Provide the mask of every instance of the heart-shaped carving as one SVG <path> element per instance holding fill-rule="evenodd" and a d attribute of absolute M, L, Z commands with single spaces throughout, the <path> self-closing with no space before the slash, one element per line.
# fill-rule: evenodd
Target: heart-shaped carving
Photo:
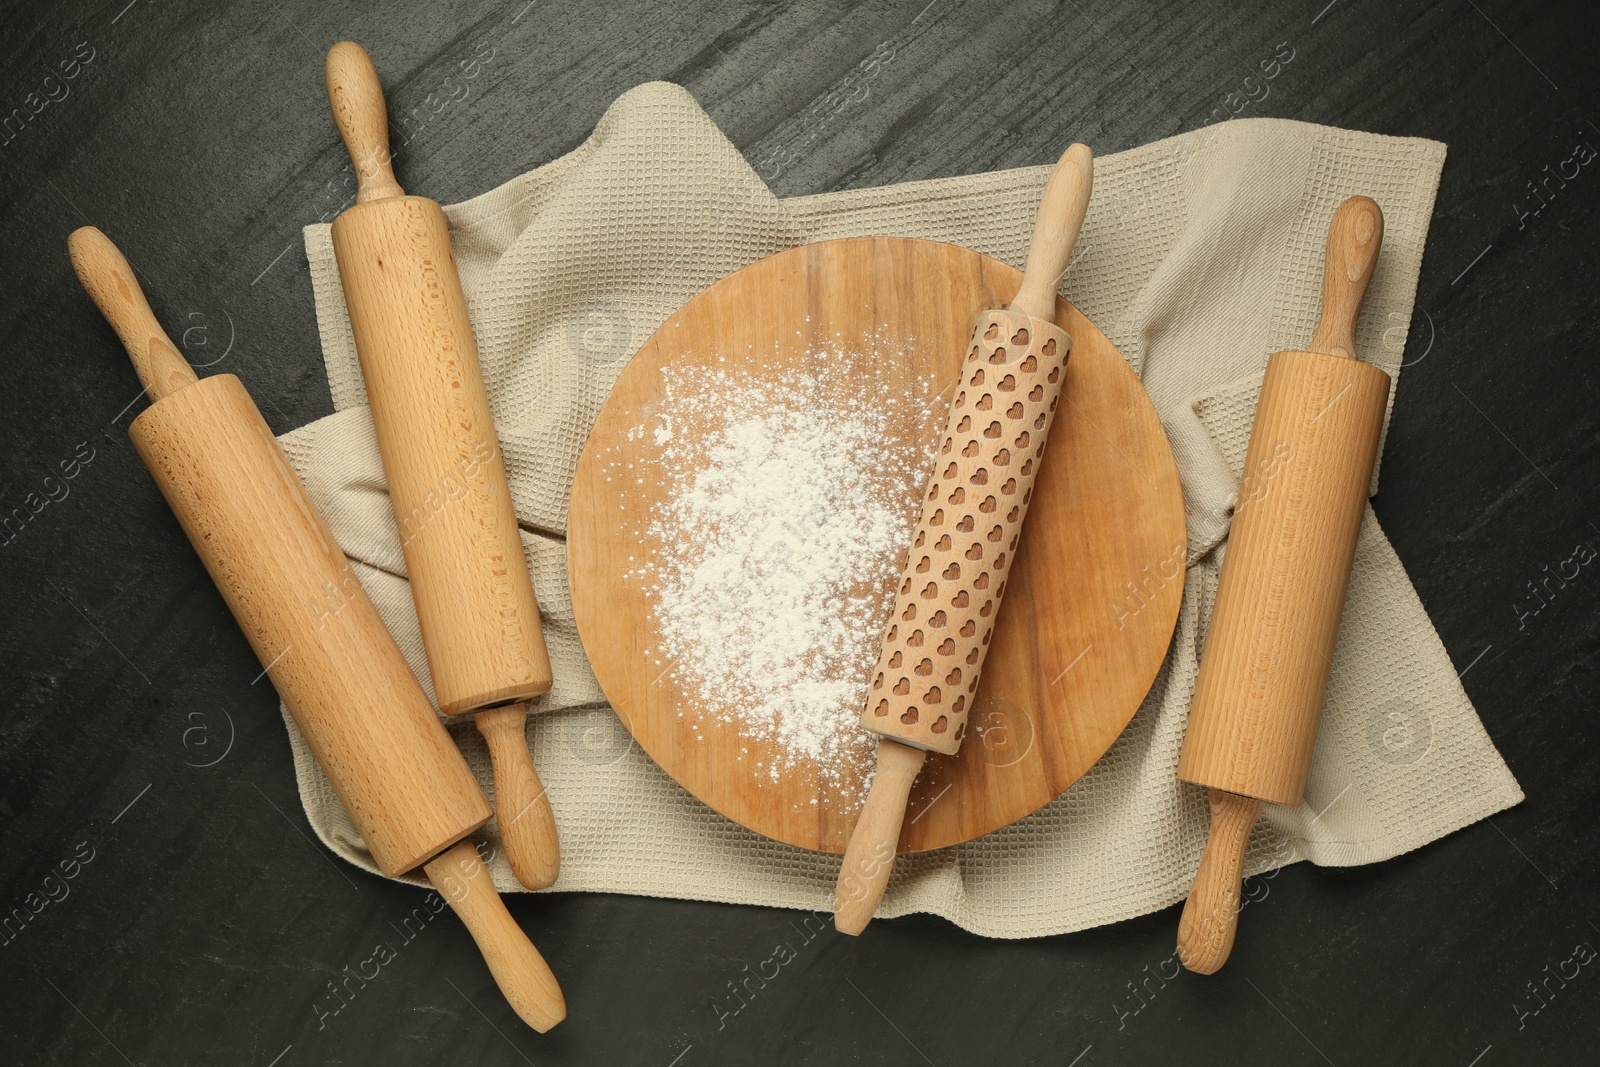
<path fill-rule="evenodd" d="M 991 394 L 985 393 L 975 404 L 975 409 L 984 411 L 991 410 L 993 406 L 993 398 Z"/>
<path fill-rule="evenodd" d="M 987 618 L 993 611 L 993 600 L 986 600 L 982 607 L 979 609 L 979 618 Z"/>
<path fill-rule="evenodd" d="M 942 577 L 947 580 L 954 580 L 960 578 L 960 566 L 952 561 L 942 573 Z"/>
<path fill-rule="evenodd" d="M 962 433 L 970 432 L 972 421 L 970 416 L 963 416 L 957 427 L 957 432 Z"/>
<path fill-rule="evenodd" d="M 904 711 L 900 717 L 900 721 L 906 725 L 913 725 L 917 723 L 919 719 L 918 710 L 914 707 L 910 707 Z"/>
<path fill-rule="evenodd" d="M 1032 402 L 1037 403 L 1043 400 L 1044 392 L 1042 385 L 1035 385 L 1030 391 L 1027 398 Z"/>
<path fill-rule="evenodd" d="M 976 632 L 976 625 L 972 620 L 968 619 L 963 625 L 959 631 L 961 636 L 971 638 Z"/>
<path fill-rule="evenodd" d="M 887 666 L 892 669 L 900 667 L 903 661 L 902 651 L 896 650 L 892 654 Z"/>
<path fill-rule="evenodd" d="M 886 715 L 889 707 L 889 701 L 885 698 L 880 700 L 874 710 L 874 714 L 881 717 Z"/>
<path fill-rule="evenodd" d="M 975 646 L 968 655 L 966 661 L 970 665 L 976 665 L 981 657 L 981 649 Z"/>
<path fill-rule="evenodd" d="M 944 513 L 942 509 L 936 509 L 934 513 L 929 520 L 929 526 L 938 526 L 943 525 L 945 518 Z"/>
<path fill-rule="evenodd" d="M 953 505 L 964 503 L 965 499 L 965 492 L 963 487 L 957 486 L 948 499 L 947 502 Z"/>
<path fill-rule="evenodd" d="M 1023 373 L 1032 374 L 1037 370 L 1038 362 L 1036 357 L 1030 354 L 1024 360 L 1020 365 L 1020 369 Z"/>
<path fill-rule="evenodd" d="M 1017 333 L 1012 336 L 1011 343 L 1019 347 L 1025 347 L 1029 342 L 1029 331 L 1025 328 L 1020 328 Z"/>
<path fill-rule="evenodd" d="M 982 572 L 976 576 L 973 582 L 973 587 L 980 590 L 986 589 L 989 584 L 989 576 L 987 572 Z"/>
<path fill-rule="evenodd" d="M 1052 369 L 1047 377 L 1047 382 L 1054 383 L 1058 381 L 1060 377 L 1060 366 Z"/>
<path fill-rule="evenodd" d="M 1027 448 L 1031 439 L 1029 432 L 1025 430 L 1014 440 L 1014 445 L 1019 451 Z"/>
<path fill-rule="evenodd" d="M 881 689 L 884 681 L 884 675 L 882 671 L 878 672 L 872 685 L 873 690 Z"/>
<path fill-rule="evenodd" d="M 923 700 L 923 704 L 936 705 L 942 703 L 942 692 L 938 686 L 932 686 L 927 690 Z"/>
<path fill-rule="evenodd" d="M 991 364 L 1001 364 L 1007 361 L 1007 353 L 1005 347 L 997 347 L 989 357 L 988 362 Z"/>
<path fill-rule="evenodd" d="M 1056 339 L 1052 337 L 1047 339 L 1041 350 L 1042 354 L 1047 357 L 1053 357 L 1056 353 Z"/>
<path fill-rule="evenodd" d="M 1006 411 L 1007 418 L 1018 419 L 1022 418 L 1025 412 L 1024 405 L 1020 402 L 1014 402 Z"/>
<path fill-rule="evenodd" d="M 1006 563 L 1007 555 L 1006 553 L 1002 552 L 997 557 L 993 564 L 994 569 L 999 570 L 1004 569 Z"/>
<path fill-rule="evenodd" d="M 956 700 L 951 707 L 951 714 L 959 714 L 964 710 L 966 702 L 966 696 L 958 696 Z M 965 722 L 962 725 L 964 731 Z"/>
<path fill-rule="evenodd" d="M 945 680 L 947 684 L 954 686 L 960 684 L 963 676 L 959 667 L 952 669 L 946 676 Z"/>
<path fill-rule="evenodd" d="M 958 608 L 965 608 L 970 602 L 970 597 L 966 591 L 962 590 L 957 593 L 951 602 L 952 606 Z"/>
<path fill-rule="evenodd" d="M 907 638 L 907 644 L 913 647 L 919 647 L 923 645 L 925 640 L 923 631 L 920 629 L 915 629 Z"/>
<path fill-rule="evenodd" d="M 894 694 L 903 696 L 909 694 L 910 690 L 909 682 L 908 678 L 902 677 L 896 684 L 893 689 Z"/>
<path fill-rule="evenodd" d="M 1003 536 L 1004 530 L 1001 525 L 995 525 L 986 536 L 990 542 L 998 542 Z"/>
<path fill-rule="evenodd" d="M 1010 478 L 1001 487 L 1002 494 L 1008 495 L 1012 495 L 1016 493 L 1018 484 L 1015 478 Z"/>
<path fill-rule="evenodd" d="M 1006 519 L 1007 523 L 1015 523 L 1019 520 L 1021 512 L 1019 506 L 1013 506 L 1008 513 Z"/>
<path fill-rule="evenodd" d="M 975 387 L 981 385 L 985 379 L 985 371 L 980 367 L 973 374 L 969 381 L 969 385 Z"/>
<path fill-rule="evenodd" d="M 917 565 L 915 569 L 917 573 L 926 573 L 929 569 L 931 565 L 931 560 L 929 556 L 924 556 Z"/>
<path fill-rule="evenodd" d="M 954 654 L 956 650 L 956 644 L 952 638 L 945 638 L 937 648 L 937 652 L 943 656 L 949 656 Z"/>
<path fill-rule="evenodd" d="M 988 472 L 985 468 L 979 467 L 972 474 L 969 479 L 970 482 L 979 485 L 987 484 L 989 477 Z"/>
<path fill-rule="evenodd" d="M 1006 374 L 997 385 L 998 391 L 1010 392 L 1015 391 L 1017 387 L 1016 378 L 1010 374 Z"/>
<path fill-rule="evenodd" d="M 1034 421 L 1034 428 L 1042 430 L 1046 424 L 1048 417 L 1048 413 L 1040 413 Z"/>
<path fill-rule="evenodd" d="M 910 621 L 916 619 L 916 605 L 913 603 L 907 605 L 901 616 L 902 621 Z"/>
<path fill-rule="evenodd" d="M 982 337 L 987 340 L 995 340 L 999 335 L 999 323 L 992 323 Z"/>
<path fill-rule="evenodd" d="M 1002 448 L 995 455 L 993 461 L 994 465 L 999 466 L 1008 466 L 1011 460 L 1010 450 Z"/>
<path fill-rule="evenodd" d="M 981 544 L 974 543 L 966 552 L 965 555 L 969 560 L 980 560 L 983 554 L 983 550 Z"/>
<path fill-rule="evenodd" d="M 944 715 L 940 715 L 930 727 L 930 731 L 935 734 L 942 734 L 946 732 L 948 728 L 948 717 Z"/>
<path fill-rule="evenodd" d="M 947 622 L 947 615 L 942 609 L 937 611 L 929 618 L 928 622 L 929 628 L 943 628 Z"/>
<path fill-rule="evenodd" d="M 923 599 L 932 599 L 938 596 L 938 588 L 936 583 L 930 581 L 924 589 L 921 595 Z"/>
<path fill-rule="evenodd" d="M 921 676 L 929 676 L 932 672 L 932 664 L 931 659 L 925 658 L 915 667 L 915 673 Z"/>

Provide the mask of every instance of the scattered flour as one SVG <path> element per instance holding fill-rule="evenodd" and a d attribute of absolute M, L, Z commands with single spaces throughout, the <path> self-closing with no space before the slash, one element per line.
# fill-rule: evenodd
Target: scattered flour
<path fill-rule="evenodd" d="M 733 724 L 744 737 L 766 739 L 778 756 L 755 769 L 773 779 L 809 763 L 829 792 L 860 791 L 862 767 L 871 767 L 876 740 L 857 724 L 870 673 L 917 513 L 916 493 L 933 456 L 892 432 L 909 418 L 924 429 L 931 450 L 940 396 L 894 394 L 888 386 L 867 384 L 846 397 L 824 395 L 816 380 L 751 376 L 740 371 L 667 371 L 665 396 L 651 422 L 666 494 L 653 513 L 638 519 L 649 540 L 663 546 L 653 559 L 638 561 L 629 577 L 644 584 L 654 616 L 654 661 L 696 705 L 681 712 Z"/>

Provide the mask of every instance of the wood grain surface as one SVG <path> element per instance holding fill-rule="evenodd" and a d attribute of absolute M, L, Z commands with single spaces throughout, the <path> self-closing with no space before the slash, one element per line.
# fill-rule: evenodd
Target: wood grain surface
<path fill-rule="evenodd" d="M 578 465 L 569 520 L 569 555 L 578 627 L 603 689 L 645 751 L 697 798 L 741 824 L 781 841 L 820 851 L 842 852 L 859 807 L 859 787 L 830 788 L 820 774 L 803 770 L 774 779 L 758 767 L 775 757 L 768 743 L 705 713 L 646 657 L 657 642 L 647 590 L 627 577 L 629 556 L 649 558 L 660 546 L 638 543 L 617 518 L 660 504 L 662 490 L 653 478 L 631 487 L 603 476 L 606 463 L 658 464 L 659 445 L 636 429 L 645 410 L 661 410 L 664 367 L 736 366 L 758 375 L 814 378 L 819 403 L 841 403 L 861 390 L 869 373 L 894 390 L 953 383 L 978 311 L 1006 305 L 1020 284 L 1019 271 L 966 249 L 927 241 L 865 238 L 808 245 L 760 261 L 719 282 L 668 319 L 631 362 L 597 421 Z M 931 760 L 913 789 L 899 850 L 942 848 L 1004 826 L 1058 796 L 1102 755 L 1138 708 L 1164 656 L 1182 593 L 1184 512 L 1176 472 L 1157 418 L 1135 376 L 1103 334 L 1065 301 L 1057 301 L 1057 321 L 1075 338 L 1059 417 L 1038 476 L 1031 513 L 972 714 L 972 726 L 994 742 L 965 745 L 956 757 Z M 839 338 L 870 348 L 900 335 L 918 339 L 903 361 L 817 362 L 814 347 Z M 923 447 L 943 425 L 942 409 L 933 421 L 899 417 L 894 431 Z M 848 584 L 852 562 L 840 559 L 841 580 Z M 921 490 L 907 484 L 908 507 Z M 853 720 L 861 708 L 839 710 Z"/>

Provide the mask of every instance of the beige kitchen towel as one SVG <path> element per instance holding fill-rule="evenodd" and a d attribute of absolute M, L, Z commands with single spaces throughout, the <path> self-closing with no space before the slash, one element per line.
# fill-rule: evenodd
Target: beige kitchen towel
<path fill-rule="evenodd" d="M 575 460 L 620 369 L 662 320 L 700 290 L 752 261 L 805 242 L 857 235 L 899 235 L 959 243 L 1020 266 L 1047 166 L 779 200 L 683 88 L 647 83 L 618 99 L 582 147 L 446 212 L 543 612 L 556 680 L 528 734 L 558 819 L 564 857 L 557 890 L 604 891 L 803 908 L 828 908 L 839 859 L 780 845 L 735 825 L 691 798 L 630 741 L 599 691 L 575 634 L 562 541 Z M 1438 144 L 1259 118 L 1215 126 L 1097 160 L 1093 204 L 1062 292 L 1103 328 L 1142 378 L 1171 435 L 1189 508 L 1190 564 L 1174 645 L 1147 701 L 1106 757 L 1061 798 L 1020 822 L 976 841 L 898 863 L 881 915 L 933 912 L 983 936 L 1022 937 L 1076 930 L 1149 912 L 1182 899 L 1199 861 L 1208 821 L 1204 794 L 1173 777 L 1261 372 L 1270 351 L 1307 344 L 1317 315 L 1323 237 L 1334 206 L 1351 193 L 1371 194 L 1387 212 L 1387 234 L 1357 338 L 1362 354 L 1392 374 L 1398 371 L 1444 148 Z M 1391 858 L 1518 802 L 1522 793 L 1485 733 L 1401 565 L 1369 511 L 1362 535 L 1305 804 L 1270 810 L 1253 835 L 1248 861 L 1253 872 L 1301 859 L 1338 866 Z M 326 225 L 313 225 L 305 236 L 335 414 L 285 436 L 282 442 L 425 686 L 429 679 Z M 352 864 L 376 867 L 291 721 L 302 800 L 318 835 Z M 450 726 L 488 790 L 491 782 L 484 746 L 469 722 Z M 499 857 L 492 866 L 501 890 L 519 888 Z"/>

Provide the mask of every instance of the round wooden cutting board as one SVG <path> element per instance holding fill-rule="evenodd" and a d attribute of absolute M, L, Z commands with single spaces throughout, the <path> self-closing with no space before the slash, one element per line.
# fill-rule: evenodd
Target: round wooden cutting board
<path fill-rule="evenodd" d="M 923 450 L 943 428 L 944 411 L 977 311 L 1006 306 L 1020 284 L 1020 271 L 967 249 L 918 239 L 861 238 L 806 245 L 754 263 L 700 293 L 664 323 L 633 357 L 600 414 L 577 465 L 569 516 L 570 585 L 580 634 L 602 689 L 643 749 L 689 792 L 726 817 L 776 840 L 814 850 L 842 853 L 861 805 L 876 746 L 863 743 L 860 764 L 825 769 L 801 765 L 775 777 L 776 741 L 752 735 L 736 716 L 713 713 L 660 667 L 662 642 L 648 584 L 636 576 L 671 551 L 636 523 L 665 502 L 662 432 L 650 432 L 674 418 L 670 383 L 695 374 L 805 384 L 813 404 L 846 406 L 873 395 L 940 397 L 930 408 L 895 404 L 888 432 Z M 1074 338 L 1063 393 L 963 747 L 956 757 L 931 756 L 913 791 L 899 849 L 916 851 L 949 846 L 1005 826 L 1057 797 L 1102 756 L 1142 703 L 1166 654 L 1181 601 L 1185 562 L 1184 510 L 1177 471 L 1159 420 L 1138 379 L 1103 333 L 1071 304 L 1058 299 L 1056 320 Z M 680 456 L 696 420 L 678 418 L 671 443 Z M 908 513 L 914 516 L 925 473 L 903 485 Z M 881 626 L 862 653 L 862 697 Z M 839 583 L 848 587 L 860 570 L 839 558 Z M 886 622 L 899 562 L 884 583 Z M 838 710 L 852 724 L 861 711 L 858 703 Z M 855 358 L 818 358 L 844 350 Z"/>

